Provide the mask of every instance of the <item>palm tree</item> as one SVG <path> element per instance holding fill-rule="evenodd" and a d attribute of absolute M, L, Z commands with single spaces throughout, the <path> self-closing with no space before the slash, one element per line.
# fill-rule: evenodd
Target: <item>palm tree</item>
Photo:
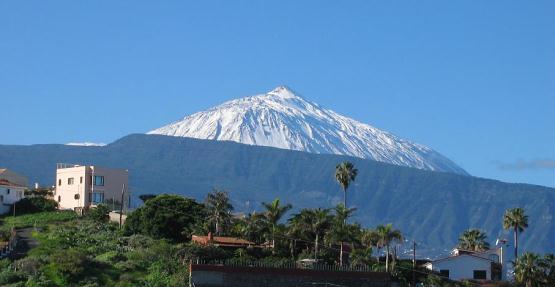
<path fill-rule="evenodd" d="M 503 220 L 503 229 L 513 229 L 514 233 L 514 238 L 515 246 L 514 250 L 515 254 L 515 261 L 518 257 L 518 232 L 523 233 L 524 229 L 528 227 L 528 217 L 529 216 L 525 215 L 524 209 L 520 208 L 513 208 L 507 210 L 504 215 Z"/>
<path fill-rule="evenodd" d="M 523 284 L 527 287 L 540 286 L 540 284 L 544 282 L 545 274 L 542 269 L 540 265 L 540 256 L 534 253 L 530 253 L 526 252 L 521 257 L 516 259 L 514 263 L 515 267 L 514 271 L 515 273 L 515 278 L 518 283 Z"/>
<path fill-rule="evenodd" d="M 289 220 L 291 228 L 292 228 L 295 234 L 306 234 L 310 232 L 311 236 L 310 240 L 314 240 L 314 259 L 317 260 L 318 259 L 318 255 L 320 240 L 326 233 L 329 229 L 332 223 L 333 219 L 329 209 L 323 209 L 319 208 L 317 209 L 304 209 L 300 211 L 300 213 L 296 214 Z"/>
<path fill-rule="evenodd" d="M 379 236 L 380 244 L 381 245 L 386 247 L 386 272 L 390 271 L 389 270 L 390 244 L 394 241 L 402 241 L 403 237 L 401 231 L 397 229 L 393 229 L 393 227 L 391 223 L 390 224 L 377 226 L 376 231 L 377 232 Z"/>
<path fill-rule="evenodd" d="M 468 229 L 461 234 L 459 238 L 459 243 L 458 247 L 462 249 L 479 252 L 480 251 L 484 251 L 489 249 L 489 244 L 486 240 L 487 236 L 485 233 L 478 229 Z"/>
<path fill-rule="evenodd" d="M 361 242 L 364 247 L 372 249 L 374 246 L 379 252 L 380 246 L 380 235 L 374 230 L 370 229 L 366 229 L 362 231 L 361 238 Z M 378 252 L 377 261 L 379 264 L 379 254 Z"/>
<path fill-rule="evenodd" d="M 347 161 L 341 163 L 336 166 L 335 175 L 335 177 L 337 181 L 341 186 L 343 190 L 344 194 L 344 199 L 343 204 L 346 208 L 347 205 L 346 192 L 351 182 L 354 181 L 358 173 L 358 171 L 354 166 L 353 164 Z"/>
<path fill-rule="evenodd" d="M 353 209 L 346 208 L 344 205 L 340 204 L 335 207 L 335 216 L 333 222 L 332 227 L 330 231 L 327 235 L 327 240 L 333 243 L 340 243 L 340 265 L 343 266 L 344 248 L 344 243 L 347 242 L 352 241 L 357 237 L 354 234 L 356 230 L 356 225 L 348 225 L 346 222 L 347 220 L 352 214 L 356 209 L 352 208 Z"/>
<path fill-rule="evenodd" d="M 231 211 L 234 209 L 231 203 L 227 192 L 215 189 L 213 191 L 207 194 L 205 200 L 205 204 L 208 211 L 208 218 L 210 222 L 214 223 L 215 227 L 215 233 L 219 236 L 222 232 L 222 225 L 230 223 L 231 219 Z"/>
<path fill-rule="evenodd" d="M 276 249 L 275 248 L 275 235 L 277 228 L 278 223 L 285 213 L 291 209 L 293 205 L 289 204 L 282 206 L 280 204 L 280 199 L 276 198 L 270 203 L 262 203 L 266 210 L 265 214 L 267 221 L 270 226 L 271 235 L 272 241 L 272 248 Z"/>

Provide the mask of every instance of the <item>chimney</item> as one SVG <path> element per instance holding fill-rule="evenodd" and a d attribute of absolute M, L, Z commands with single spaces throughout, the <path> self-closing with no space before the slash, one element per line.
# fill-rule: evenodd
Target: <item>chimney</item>
<path fill-rule="evenodd" d="M 213 236 L 212 232 L 208 232 L 208 239 L 209 241 L 213 241 L 214 237 L 213 239 Z"/>

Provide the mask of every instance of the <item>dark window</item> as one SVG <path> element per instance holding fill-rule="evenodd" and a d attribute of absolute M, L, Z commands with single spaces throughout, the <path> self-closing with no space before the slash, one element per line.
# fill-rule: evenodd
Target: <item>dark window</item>
<path fill-rule="evenodd" d="M 10 189 L 7 189 L 7 192 L 5 193 L 10 194 Z"/>
<path fill-rule="evenodd" d="M 473 278 L 476 279 L 481 279 L 485 280 L 486 278 L 486 274 L 487 274 L 485 270 L 474 270 L 473 273 Z"/>
<path fill-rule="evenodd" d="M 97 186 L 104 186 L 104 176 L 94 176 L 94 185 Z"/>
<path fill-rule="evenodd" d="M 68 185 L 73 185 L 74 183 L 74 178 L 68 178 Z"/>
<path fill-rule="evenodd" d="M 58 202 L 61 202 L 61 196 L 58 196 Z"/>
<path fill-rule="evenodd" d="M 60 178 L 58 181 L 58 185 L 61 186 L 62 182 Z"/>
<path fill-rule="evenodd" d="M 81 175 L 80 180 L 80 184 L 84 183 L 83 182 L 83 177 Z"/>
<path fill-rule="evenodd" d="M 0 203 L 3 203 L 4 199 L 4 196 L 2 195 L 0 195 Z"/>
<path fill-rule="evenodd" d="M 440 276 L 442 277 L 449 278 L 449 274 L 450 274 L 448 269 L 444 269 L 440 270 Z"/>

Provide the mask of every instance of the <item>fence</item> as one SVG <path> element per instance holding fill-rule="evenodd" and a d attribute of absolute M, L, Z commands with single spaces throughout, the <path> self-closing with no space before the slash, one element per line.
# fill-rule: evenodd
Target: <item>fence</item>
<path fill-rule="evenodd" d="M 308 270 L 325 271 L 348 272 L 373 272 L 371 267 L 363 265 L 357 266 L 342 266 L 331 264 L 327 264 L 319 262 L 309 262 L 286 260 L 281 260 L 276 262 L 272 262 L 257 260 L 244 260 L 238 259 L 216 260 L 204 260 L 197 258 L 196 260 L 192 260 L 192 264 L 201 265 L 211 265 L 235 267 L 271 268 L 280 269 L 299 269 Z"/>

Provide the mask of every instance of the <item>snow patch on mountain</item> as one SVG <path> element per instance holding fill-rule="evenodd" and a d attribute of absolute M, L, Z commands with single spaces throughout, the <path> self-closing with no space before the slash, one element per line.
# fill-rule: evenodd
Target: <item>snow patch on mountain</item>
<path fill-rule="evenodd" d="M 316 153 L 347 155 L 421 169 L 467 174 L 464 170 L 447 158 L 428 147 L 402 139 L 394 135 L 324 108 L 296 94 L 287 87 L 281 86 L 265 94 L 232 100 L 207 110 L 195 113 L 168 125 L 148 132 L 148 134 L 155 134 L 204 139 L 233 141 L 245 144 L 265 146 Z"/>
<path fill-rule="evenodd" d="M 75 146 L 103 146 L 107 145 L 105 143 L 101 143 L 85 142 L 69 142 L 71 143 L 67 143 L 64 145 Z"/>

